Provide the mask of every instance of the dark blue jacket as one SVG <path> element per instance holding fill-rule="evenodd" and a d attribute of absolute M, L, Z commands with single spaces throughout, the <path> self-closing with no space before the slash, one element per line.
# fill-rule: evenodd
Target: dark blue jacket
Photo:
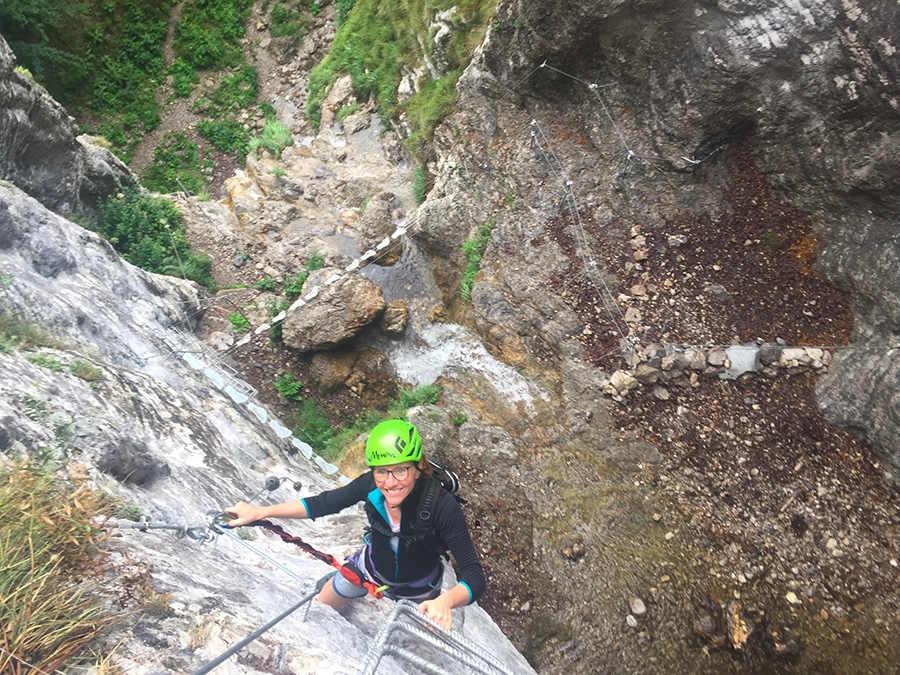
<path fill-rule="evenodd" d="M 398 550 L 394 551 L 390 544 L 390 538 L 379 530 L 391 531 L 382 495 L 376 486 L 370 470 L 345 486 L 303 499 L 308 517 L 312 519 L 336 513 L 359 502 L 367 501 L 373 508 L 366 509 L 369 520 L 380 519 L 380 526 L 370 531 L 370 556 L 376 570 L 385 581 L 399 585 L 419 580 L 433 573 L 440 561 L 440 555 L 433 541 L 416 540 L 414 536 L 419 523 L 418 508 L 423 489 L 428 485 L 428 479 L 419 478 L 413 490 L 401 505 L 400 534 L 411 538 L 401 537 Z M 473 546 L 463 513 L 457 500 L 438 485 L 431 506 L 432 525 L 437 536 L 447 545 L 458 567 L 458 581 L 468 588 L 471 602 L 477 600 L 485 590 L 485 576 Z"/>

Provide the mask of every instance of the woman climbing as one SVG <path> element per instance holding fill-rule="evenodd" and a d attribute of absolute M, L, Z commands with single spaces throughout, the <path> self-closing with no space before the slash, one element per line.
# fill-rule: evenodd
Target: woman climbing
<path fill-rule="evenodd" d="M 242 501 L 225 510 L 236 517 L 227 524 L 235 528 L 266 518 L 315 518 L 336 513 L 363 500 L 371 529 L 364 536 L 364 546 L 348 560 L 373 583 L 387 587 L 384 594 L 393 599 L 419 601 L 418 610 L 449 630 L 452 624 L 451 610 L 477 600 L 485 589 L 485 576 L 476 553 L 459 503 L 432 477 L 429 463 L 423 452 L 421 437 L 414 426 L 403 420 L 389 420 L 379 424 L 371 431 L 366 444 L 367 464 L 371 469 L 345 486 L 301 499 L 269 506 L 254 506 Z M 354 599 L 366 595 L 366 589 L 352 584 L 338 573 L 330 578 L 319 593 L 318 600 L 337 609 Z M 458 583 L 442 594 L 443 563 L 442 556 L 448 548 L 459 568 Z"/>

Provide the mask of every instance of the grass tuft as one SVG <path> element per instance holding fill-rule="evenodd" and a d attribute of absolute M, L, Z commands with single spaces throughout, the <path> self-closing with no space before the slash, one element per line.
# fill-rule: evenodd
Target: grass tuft
<path fill-rule="evenodd" d="M 29 672 L 54 672 L 82 650 L 112 621 L 101 604 L 96 583 L 82 580 L 88 578 L 102 578 L 101 559 L 96 556 L 96 545 L 101 533 L 93 521 L 106 505 L 104 499 L 85 487 L 85 479 L 61 481 L 32 464 L 9 465 L 0 472 L 0 598 L 0 624 L 3 628 L 0 655 L 0 672 L 19 675 Z"/>

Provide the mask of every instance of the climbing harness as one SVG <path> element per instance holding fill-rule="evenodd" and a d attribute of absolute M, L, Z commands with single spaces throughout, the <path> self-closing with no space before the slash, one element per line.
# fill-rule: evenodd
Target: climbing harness
<path fill-rule="evenodd" d="M 287 532 L 280 526 L 268 520 L 262 519 L 246 524 L 245 526 L 259 527 L 276 535 L 284 542 L 297 546 L 319 560 L 332 566 L 351 584 L 366 589 L 373 597 L 381 599 L 387 586 L 380 586 L 368 580 L 362 571 L 352 563 L 341 563 L 333 555 L 319 551 L 298 537 Z M 222 511 L 211 511 L 206 514 L 210 530 L 223 535 L 229 528 L 228 521 L 234 517 Z"/>

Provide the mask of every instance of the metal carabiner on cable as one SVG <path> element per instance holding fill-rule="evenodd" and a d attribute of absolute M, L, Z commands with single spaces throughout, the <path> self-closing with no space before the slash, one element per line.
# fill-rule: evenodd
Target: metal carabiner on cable
<path fill-rule="evenodd" d="M 206 518 L 209 529 L 218 534 L 224 534 L 226 531 L 231 529 L 227 522 L 235 519 L 235 516 L 224 511 L 211 510 L 206 512 Z"/>

